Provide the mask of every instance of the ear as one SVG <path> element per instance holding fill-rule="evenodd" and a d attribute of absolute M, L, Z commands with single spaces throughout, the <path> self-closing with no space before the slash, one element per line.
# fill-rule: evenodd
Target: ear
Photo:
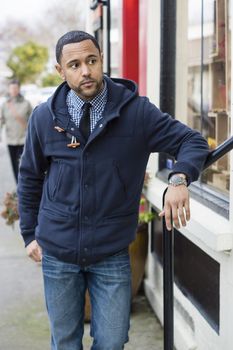
<path fill-rule="evenodd" d="M 56 64 L 55 67 L 59 74 L 63 80 L 66 80 L 64 72 L 60 64 Z"/>
<path fill-rule="evenodd" d="M 101 62 L 103 66 L 103 52 L 101 52 L 100 56 L 101 58 Z"/>

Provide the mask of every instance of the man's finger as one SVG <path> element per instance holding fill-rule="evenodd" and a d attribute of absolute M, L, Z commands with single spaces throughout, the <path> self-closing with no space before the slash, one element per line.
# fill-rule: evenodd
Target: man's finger
<path fill-rule="evenodd" d="M 180 228 L 180 225 L 178 213 L 178 209 L 176 205 L 173 205 L 172 208 L 172 216 L 173 222 L 175 226 L 177 229 Z"/>
<path fill-rule="evenodd" d="M 36 253 L 36 262 L 40 262 L 42 260 L 42 256 L 40 247 L 38 247 Z"/>
<path fill-rule="evenodd" d="M 179 207 L 178 211 L 181 224 L 183 225 L 181 226 L 186 226 L 186 217 L 184 213 L 184 208 L 182 204 L 180 204 Z"/>
<path fill-rule="evenodd" d="M 171 216 L 171 210 L 170 206 L 166 205 L 165 204 L 164 210 L 165 222 L 166 226 L 169 231 L 172 229 Z"/>
<path fill-rule="evenodd" d="M 41 253 L 39 249 L 36 249 L 32 251 L 28 254 L 30 258 L 36 262 L 40 262 L 41 260 Z"/>
<path fill-rule="evenodd" d="M 165 211 L 163 210 L 159 213 L 159 217 L 163 217 L 165 215 Z"/>
<path fill-rule="evenodd" d="M 41 262 L 41 257 L 39 255 L 35 254 L 32 256 L 31 255 L 31 259 L 35 261 L 36 262 Z"/>
<path fill-rule="evenodd" d="M 189 201 L 186 201 L 184 206 L 185 210 L 186 220 L 189 221 L 191 216 L 190 211 Z"/>

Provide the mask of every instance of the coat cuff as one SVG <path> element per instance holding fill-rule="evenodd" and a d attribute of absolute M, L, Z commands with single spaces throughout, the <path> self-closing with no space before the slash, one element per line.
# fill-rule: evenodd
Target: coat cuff
<path fill-rule="evenodd" d="M 199 176 L 199 172 L 200 173 L 198 169 L 190 164 L 191 163 L 183 162 L 176 162 L 174 166 L 171 173 L 170 172 L 169 177 L 174 173 L 184 173 L 186 176 L 188 185 L 192 182 L 197 180 Z"/>
<path fill-rule="evenodd" d="M 35 240 L 35 236 L 34 231 L 33 233 L 29 233 L 25 234 L 26 233 L 21 233 L 25 244 L 25 248 L 26 247 L 34 240 Z"/>

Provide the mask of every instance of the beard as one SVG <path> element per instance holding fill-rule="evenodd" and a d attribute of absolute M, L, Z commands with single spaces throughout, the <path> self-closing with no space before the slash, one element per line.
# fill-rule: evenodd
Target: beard
<path fill-rule="evenodd" d="M 97 81 L 99 80 L 91 79 L 86 79 L 77 86 L 70 86 L 80 98 L 87 100 L 93 99 L 102 89 L 103 87 L 103 80 Z"/>

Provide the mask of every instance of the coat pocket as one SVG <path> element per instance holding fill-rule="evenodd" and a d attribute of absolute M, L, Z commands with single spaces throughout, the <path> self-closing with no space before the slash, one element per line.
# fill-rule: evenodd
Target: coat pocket
<path fill-rule="evenodd" d="M 41 210 L 42 213 L 49 218 L 50 218 L 57 221 L 62 221 L 67 220 L 71 217 L 67 213 L 55 210 L 51 210 L 53 209 L 47 207 L 43 207 Z"/>
<path fill-rule="evenodd" d="M 116 161 L 112 160 L 111 161 L 100 163 L 96 165 L 96 178 L 97 182 L 96 189 L 96 195 L 98 211 L 98 215 L 101 217 L 111 215 L 115 212 L 121 209 L 121 208 L 127 199 L 127 195 L 126 186 L 120 172 L 120 169 Z"/>
<path fill-rule="evenodd" d="M 48 208 L 43 208 L 40 212 L 38 218 L 38 224 L 36 228 L 36 238 L 39 242 L 42 241 L 44 242 L 43 247 L 46 243 L 54 247 L 59 247 L 65 250 L 74 250 L 76 246 L 77 234 L 77 227 L 78 223 L 76 218 L 71 216 L 67 216 L 59 212 L 52 210 L 48 210 Z"/>
<path fill-rule="evenodd" d="M 56 196 L 56 192 L 57 192 L 60 185 L 61 178 L 63 165 L 59 160 L 59 162 L 55 162 L 56 165 L 54 167 L 55 169 L 53 175 L 52 174 L 53 178 L 51 181 L 50 188 L 51 199 L 53 200 Z"/>
<path fill-rule="evenodd" d="M 69 206 L 73 206 L 77 208 L 79 206 L 80 192 L 80 164 L 78 163 L 70 164 L 66 162 L 62 161 L 55 161 L 51 164 L 48 176 L 48 188 L 49 198 L 52 202 L 61 203 Z"/>

